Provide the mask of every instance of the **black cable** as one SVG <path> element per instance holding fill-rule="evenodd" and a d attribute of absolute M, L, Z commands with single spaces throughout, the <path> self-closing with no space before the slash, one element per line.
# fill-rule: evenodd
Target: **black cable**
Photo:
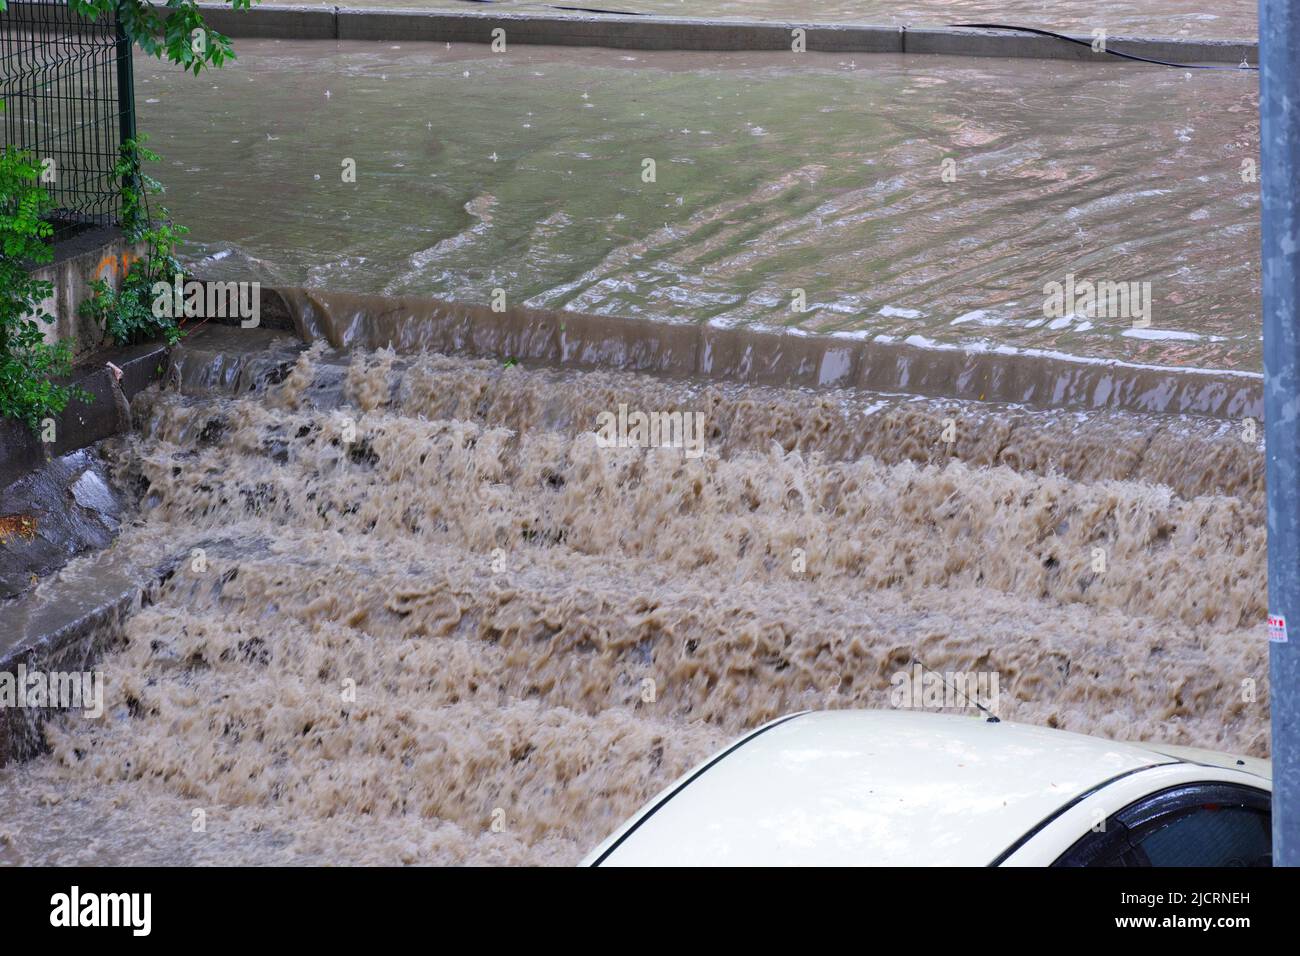
<path fill-rule="evenodd" d="M 1185 69 L 1222 70 L 1241 70 L 1258 71 L 1258 66 L 1241 65 L 1241 66 L 1182 64 L 1126 53 L 1111 49 L 1108 44 L 1100 52 L 1130 60 Z M 996 29 L 1024 32 L 1056 39 L 1092 48 L 1090 41 L 1050 31 L 1034 28 L 1001 24 L 981 24 L 964 23 L 949 25 L 955 28 Z"/>
<path fill-rule="evenodd" d="M 647 14 L 639 12 L 610 10 L 601 8 L 578 6 L 571 6 L 543 3 L 541 5 L 549 8 L 572 12 L 580 12 L 596 14 L 634 16 L 643 16 Z M 485 4 L 495 4 L 501 0 L 461 0 L 461 2 L 467 2 Z"/>
<path fill-rule="evenodd" d="M 553 4 L 546 4 L 551 8 L 565 11 L 582 12 L 600 14 L 636 16 L 646 15 L 638 12 L 618 11 L 596 8 L 573 6 L 564 6 Z"/>
<path fill-rule="evenodd" d="M 1237 70 L 1258 71 L 1259 67 L 1246 64 L 1235 66 L 1204 64 L 1182 64 L 1113 50 L 1107 45 L 1099 52 L 1129 60 L 1184 69 L 1219 70 Z M 1090 41 L 1047 30 L 1014 25 L 983 23 L 950 24 L 951 28 L 993 29 L 1013 31 L 1033 34 L 1093 48 Z M 644 16 L 641 12 L 611 10 L 599 8 L 550 4 L 544 2 L 543 6 L 564 11 L 611 15 Z M 461 0 L 465 2 L 488 4 L 496 3 L 500 0 Z M 903 27 L 904 36 L 907 30 Z"/>

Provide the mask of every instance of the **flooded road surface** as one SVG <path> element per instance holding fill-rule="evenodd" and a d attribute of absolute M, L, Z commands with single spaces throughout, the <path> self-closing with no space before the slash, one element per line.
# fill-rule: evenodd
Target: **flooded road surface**
<path fill-rule="evenodd" d="M 1125 739 L 1165 740 L 1260 755 L 1268 751 L 1261 454 L 1231 423 L 1171 416 L 1057 413 L 840 390 L 822 392 L 367 350 L 335 352 L 323 342 L 254 383 L 216 356 L 246 331 L 204 329 L 186 344 L 171 389 L 136 399 L 139 433 L 120 449 L 117 479 L 140 494 L 143 511 L 114 546 L 121 563 L 150 565 L 169 553 L 188 558 L 126 626 L 124 646 L 105 660 L 106 716 L 60 716 L 46 727 L 49 755 L 0 771 L 0 863 L 574 863 L 647 798 L 741 731 L 801 707 L 890 707 L 890 679 L 916 656 L 937 670 L 998 673 L 1002 717 Z M 596 417 L 619 406 L 704 414 L 704 452 L 598 445 Z M 237 398 L 205 390 L 220 381 L 242 381 Z M 939 440 L 948 419 L 961 423 L 956 443 Z"/>
<path fill-rule="evenodd" d="M 785 326 L 951 345 L 1040 350 L 1145 363 L 1259 371 L 1258 187 L 1250 174 L 1258 150 L 1257 79 L 1236 71 L 1196 73 L 1139 65 L 1092 66 L 1049 61 L 895 56 L 630 54 L 614 51 L 514 47 L 496 56 L 479 46 L 239 41 L 239 61 L 200 80 L 144 63 L 139 68 L 140 126 L 169 161 L 158 169 L 176 218 L 192 227 L 197 268 L 202 274 L 352 292 L 423 295 L 487 305 L 499 288 L 506 304 L 695 323 Z M 1073 281 L 1120 283 L 1133 300 L 1094 308 L 1073 296 L 1045 315 L 1046 289 L 1065 289 Z"/>
<path fill-rule="evenodd" d="M 59 715 L 44 727 L 48 754 L 0 771 L 0 863 L 575 863 L 654 793 L 741 732 L 793 709 L 890 706 L 891 679 L 917 657 L 933 670 L 998 674 L 1001 717 L 1089 733 L 1266 755 L 1268 719 L 1263 462 L 1257 425 L 1259 349 L 1256 186 L 1240 175 L 1259 145 L 1253 75 L 925 57 L 658 56 L 586 51 L 240 41 L 240 62 L 198 81 L 140 66 L 141 129 L 154 130 L 173 213 L 194 228 L 196 268 L 206 276 L 290 284 L 286 307 L 309 350 L 288 349 L 268 331 L 203 327 L 176 352 L 165 385 L 135 397 L 135 432 L 110 449 L 113 483 L 135 504 L 109 554 L 75 560 L 35 593 L 48 606 L 62 583 L 95 579 L 95 567 L 172 567 L 106 658 L 104 718 Z M 602 446 L 597 423 L 620 410 L 697 415 L 703 450 Z M 1058 319 L 1043 314 L 1050 282 L 1150 282 L 1150 321 L 1068 305 Z"/>
<path fill-rule="evenodd" d="M 1112 35 L 1153 35 L 1204 38 L 1254 38 L 1258 32 L 1258 3 L 1248 0 L 1110 0 L 1103 6 L 1089 0 L 864 0 L 580 0 L 556 0 L 555 5 L 523 0 L 496 0 L 490 4 L 460 0 L 351 0 L 346 6 L 354 8 L 421 8 L 473 13 L 510 12 L 560 13 L 556 6 L 587 7 L 611 11 L 669 16 L 815 22 L 844 22 L 930 26 L 976 22 L 990 22 L 1088 34 L 1095 28 L 1106 29 Z M 319 6 L 309 0 L 301 5 Z"/>

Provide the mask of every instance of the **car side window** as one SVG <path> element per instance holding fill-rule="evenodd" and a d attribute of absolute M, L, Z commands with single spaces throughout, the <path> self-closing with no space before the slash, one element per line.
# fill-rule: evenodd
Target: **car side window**
<path fill-rule="evenodd" d="M 1109 817 L 1101 828 L 1084 835 L 1052 865 L 1070 867 L 1160 867 L 1169 866 L 1202 867 L 1271 866 L 1271 812 L 1268 792 L 1234 784 L 1208 783 L 1177 786 L 1145 797 Z"/>
<path fill-rule="evenodd" d="M 1246 807 L 1225 807 L 1212 804 L 1190 810 L 1134 841 L 1133 851 L 1146 859 L 1136 865 L 1200 867 L 1243 867 L 1268 865 L 1271 855 L 1271 819 L 1269 813 Z"/>

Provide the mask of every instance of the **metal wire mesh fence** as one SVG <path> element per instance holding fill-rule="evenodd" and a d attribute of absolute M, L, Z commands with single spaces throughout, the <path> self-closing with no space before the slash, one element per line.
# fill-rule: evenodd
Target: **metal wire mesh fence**
<path fill-rule="evenodd" d="M 32 154 L 42 167 L 41 181 L 55 203 L 51 218 L 56 243 L 87 228 L 117 224 L 120 212 L 120 185 L 114 172 L 122 139 L 134 137 L 134 95 L 131 70 L 131 45 L 114 16 L 89 20 L 70 9 L 67 0 L 10 0 L 0 14 L 0 97 L 5 103 L 0 119 L 3 130 L 0 148 L 14 148 Z"/>

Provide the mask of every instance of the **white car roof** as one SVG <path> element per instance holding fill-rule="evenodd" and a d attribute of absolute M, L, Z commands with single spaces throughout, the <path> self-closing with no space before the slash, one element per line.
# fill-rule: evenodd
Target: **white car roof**
<path fill-rule="evenodd" d="M 701 766 L 652 801 L 588 857 L 587 864 L 626 865 L 988 865 L 1052 815 L 1110 780 L 1180 759 L 1143 745 L 1110 741 L 1052 729 L 970 717 L 898 710 L 809 712 L 775 720 Z"/>
<path fill-rule="evenodd" d="M 1259 758 L 1235 756 L 1205 749 L 1159 743 L 1135 743 L 1134 746 L 1144 747 L 1189 763 L 1234 770 L 1258 776 L 1268 781 L 1272 780 L 1271 760 Z"/>

